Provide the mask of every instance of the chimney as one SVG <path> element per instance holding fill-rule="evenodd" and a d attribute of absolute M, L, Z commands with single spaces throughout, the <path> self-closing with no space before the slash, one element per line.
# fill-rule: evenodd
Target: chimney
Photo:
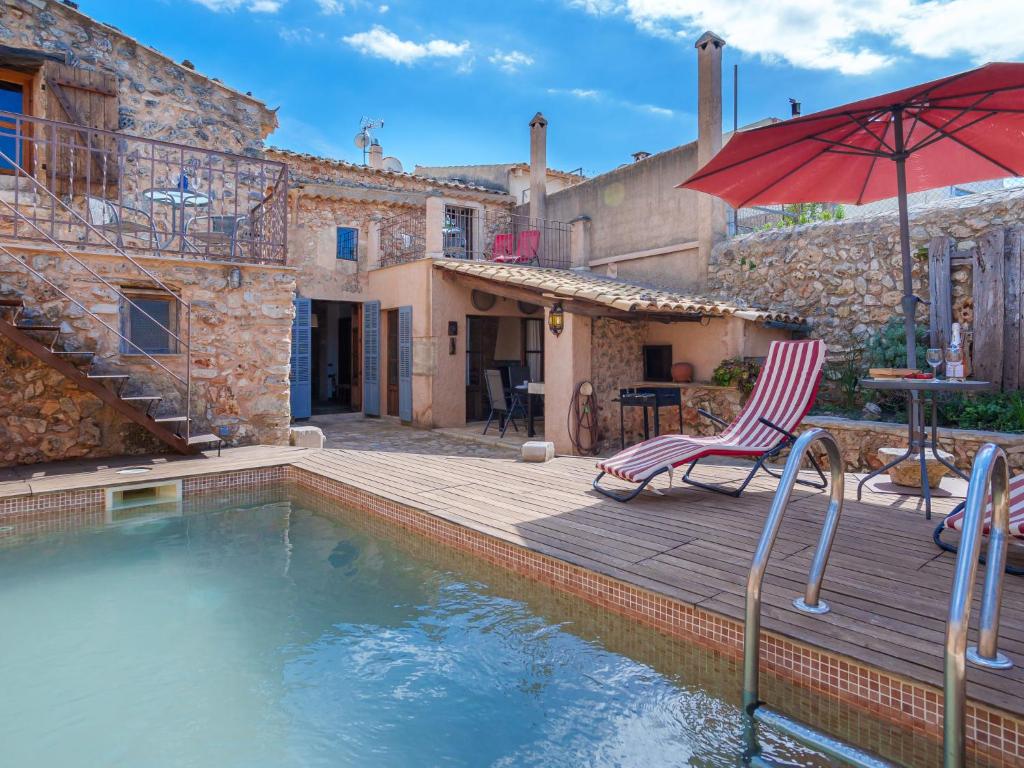
<path fill-rule="evenodd" d="M 547 172 L 546 149 L 546 139 L 547 121 L 539 111 L 530 121 L 530 183 L 529 218 L 545 219 L 546 209 L 546 182 Z"/>
<path fill-rule="evenodd" d="M 375 169 L 379 169 L 383 168 L 383 156 L 382 147 L 378 140 L 374 139 L 371 144 L 369 151 L 369 166 Z"/>
<path fill-rule="evenodd" d="M 790 105 L 791 109 L 791 117 L 797 117 L 801 115 L 801 102 L 800 102 L 793 98 L 789 98 Z"/>
<path fill-rule="evenodd" d="M 726 42 L 708 30 L 695 43 L 698 55 L 698 117 L 697 168 L 704 167 L 722 147 L 722 50 Z M 726 236 L 726 208 L 720 199 L 698 192 L 698 221 L 697 225 L 698 259 L 687 276 L 688 289 L 705 290 L 712 247 Z"/>

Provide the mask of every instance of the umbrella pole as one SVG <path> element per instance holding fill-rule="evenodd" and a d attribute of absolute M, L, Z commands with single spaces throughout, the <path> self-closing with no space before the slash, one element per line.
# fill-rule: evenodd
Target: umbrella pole
<path fill-rule="evenodd" d="M 906 158 L 903 127 L 903 110 L 898 108 L 893 111 L 894 136 L 897 189 L 903 288 L 902 308 L 904 314 L 908 368 L 917 368 L 916 351 L 916 324 L 915 320 L 917 299 L 913 290 L 906 174 Z"/>

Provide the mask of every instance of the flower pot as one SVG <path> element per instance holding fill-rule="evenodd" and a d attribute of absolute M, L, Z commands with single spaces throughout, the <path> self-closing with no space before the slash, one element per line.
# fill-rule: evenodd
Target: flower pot
<path fill-rule="evenodd" d="M 676 383 L 688 383 L 693 381 L 693 374 L 694 372 L 692 364 L 685 362 L 677 362 L 672 365 L 671 369 L 672 381 Z"/>

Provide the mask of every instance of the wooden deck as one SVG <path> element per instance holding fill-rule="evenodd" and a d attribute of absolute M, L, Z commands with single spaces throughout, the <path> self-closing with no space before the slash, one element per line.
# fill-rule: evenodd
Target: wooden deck
<path fill-rule="evenodd" d="M 354 419 L 332 429 L 330 448 L 320 451 L 264 447 L 232 450 L 195 458 L 131 459 L 31 467 L 0 473 L 0 497 L 138 481 L 116 473 L 117 467 L 152 464 L 152 479 L 290 463 L 401 502 L 459 524 L 736 619 L 742 619 L 745 581 L 750 560 L 775 489 L 775 481 L 762 474 L 739 500 L 684 486 L 660 496 L 645 494 L 626 505 L 610 501 L 592 491 L 593 459 L 561 458 L 545 464 L 522 464 L 506 450 L 490 450 L 434 433 Z M 847 476 L 847 500 L 825 579 L 823 594 L 834 610 L 821 618 L 794 612 L 789 601 L 801 594 L 827 501 L 825 494 L 798 487 L 778 539 L 764 589 L 764 628 L 940 688 L 942 649 L 954 557 L 935 548 L 930 536 L 935 523 L 926 521 L 918 499 L 873 493 L 856 503 L 854 478 Z M 1021 664 L 1010 671 L 991 672 L 969 667 L 969 697 L 1024 716 L 1024 578 L 1005 578 L 1000 647 Z M 720 481 L 739 478 L 743 471 L 730 465 L 705 469 L 705 477 Z M 937 520 L 956 500 L 938 499 L 934 503 Z M 667 479 L 655 484 L 665 490 Z"/>

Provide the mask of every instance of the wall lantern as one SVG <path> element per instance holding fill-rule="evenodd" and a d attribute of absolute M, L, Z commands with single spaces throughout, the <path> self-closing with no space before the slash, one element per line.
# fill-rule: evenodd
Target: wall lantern
<path fill-rule="evenodd" d="M 557 337 L 564 329 L 564 311 L 561 302 L 554 304 L 549 313 L 548 320 L 548 325 L 551 332 Z"/>
<path fill-rule="evenodd" d="M 229 288 L 236 289 L 241 288 L 242 282 L 242 273 L 239 267 L 232 267 L 229 272 L 228 279 Z"/>

